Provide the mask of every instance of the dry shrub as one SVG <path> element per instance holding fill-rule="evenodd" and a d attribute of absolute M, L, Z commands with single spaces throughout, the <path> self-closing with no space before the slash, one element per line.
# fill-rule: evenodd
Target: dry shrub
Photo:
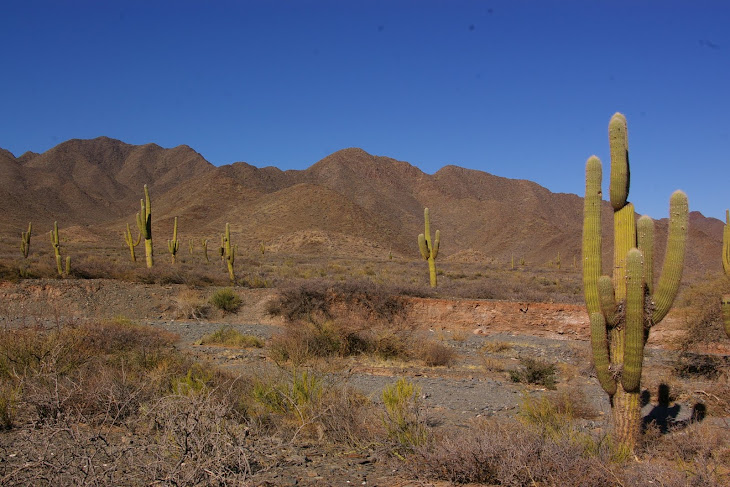
<path fill-rule="evenodd" d="M 276 299 L 268 304 L 268 313 L 277 316 L 282 316 L 288 321 L 283 333 L 272 339 L 272 350 L 279 360 L 303 363 L 312 358 L 337 355 L 346 356 L 362 353 L 372 353 L 383 358 L 408 357 L 411 347 L 410 338 L 414 329 L 403 321 L 406 309 L 401 299 L 385 290 L 367 282 L 329 283 L 316 281 L 285 288 Z"/>
<path fill-rule="evenodd" d="M 701 280 L 683 290 L 676 306 L 683 309 L 683 316 L 686 332 L 679 345 L 686 350 L 698 345 L 717 342 L 726 339 L 720 304 L 721 296 L 730 292 L 730 283 L 724 278 L 709 279 Z"/>
<path fill-rule="evenodd" d="M 423 347 L 421 351 L 421 357 L 426 366 L 432 367 L 437 366 L 445 366 L 449 367 L 455 363 L 457 355 L 455 350 L 451 347 L 439 342 L 429 341 Z"/>
<path fill-rule="evenodd" d="M 409 462 L 417 473 L 426 478 L 444 480 L 456 483 L 483 483 L 510 486 L 543 485 L 577 487 L 614 485 L 614 478 L 594 459 L 587 457 L 580 445 L 564 440 L 555 440 L 537 431 L 512 423 L 503 424 L 491 422 L 478 422 L 468 429 L 450 433 L 417 450 Z"/>
<path fill-rule="evenodd" d="M 512 345 L 510 343 L 503 341 L 486 341 L 481 348 L 481 353 L 502 353 L 508 351 L 512 349 Z"/>
<path fill-rule="evenodd" d="M 542 385 L 549 389 L 555 389 L 557 380 L 555 376 L 557 371 L 556 365 L 547 363 L 538 359 L 526 358 L 522 358 L 520 361 L 521 368 L 519 369 L 510 371 L 510 377 L 513 382 L 527 383 L 531 384 Z"/>
<path fill-rule="evenodd" d="M 208 303 L 202 299 L 199 292 L 193 289 L 186 289 L 179 292 L 175 299 L 175 304 L 177 311 L 176 315 L 178 319 L 194 319 L 199 320 L 204 319 L 209 315 L 210 309 Z"/>
<path fill-rule="evenodd" d="M 230 326 L 223 326 L 215 332 L 204 336 L 199 340 L 198 344 L 203 345 L 219 345 L 231 347 L 250 348 L 262 348 L 264 344 L 262 340 L 252 335 L 244 335 L 237 330 Z"/>

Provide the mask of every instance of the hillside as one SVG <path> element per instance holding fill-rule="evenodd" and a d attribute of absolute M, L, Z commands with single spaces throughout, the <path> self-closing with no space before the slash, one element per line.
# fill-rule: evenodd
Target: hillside
<path fill-rule="evenodd" d="M 235 240 L 243 248 L 254 249 L 263 241 L 272 251 L 384 258 L 390 252 L 417 259 L 416 235 L 423 231 L 423 207 L 431 208 L 432 228 L 442 231 L 441 259 L 455 259 L 478 256 L 489 262 L 508 262 L 511 256 L 541 265 L 560 256 L 567 266 L 580 257 L 583 201 L 577 194 L 556 194 L 531 181 L 510 179 L 449 165 L 430 176 L 407 162 L 372 155 L 358 148 L 343 149 L 328 156 L 304 170 L 282 171 L 273 167 L 258 168 L 241 161 L 217 168 L 188 146 L 165 149 L 153 144 L 137 146 L 104 137 L 88 140 L 69 140 L 42 154 L 27 153 L 19 157 L 0 149 L 0 200 L 6 211 L 0 224 L 0 234 L 16 236 L 31 220 L 38 229 L 57 220 L 62 227 L 77 226 L 111 246 L 119 246 L 119 233 L 126 223 L 132 224 L 144 183 L 150 187 L 156 232 L 165 236 L 171 228 L 173 217 L 178 215 L 181 237 L 217 237 L 227 221 L 231 223 Z M 722 222 L 691 213 L 688 271 L 697 275 L 717 270 L 721 243 Z M 667 221 L 657 223 L 658 255 L 662 253 Z M 606 205 L 605 234 L 610 236 L 610 211 Z M 610 262 L 610 248 L 606 248 L 606 263 Z"/>

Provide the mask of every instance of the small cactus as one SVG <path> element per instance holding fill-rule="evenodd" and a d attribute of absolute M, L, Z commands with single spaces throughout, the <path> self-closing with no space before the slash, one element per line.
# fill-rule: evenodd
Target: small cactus
<path fill-rule="evenodd" d="M 129 248 L 132 262 L 136 262 L 135 247 L 140 244 L 142 235 L 140 232 L 136 241 L 133 239 L 129 224 L 126 225 L 126 231 L 123 235 L 126 244 Z"/>
<path fill-rule="evenodd" d="M 151 203 L 147 185 L 144 185 L 144 192 L 145 198 L 140 201 L 141 210 L 136 216 L 137 225 L 141 234 L 145 240 L 145 245 L 146 263 L 148 268 L 153 267 L 153 248 L 151 226 Z"/>
<path fill-rule="evenodd" d="M 229 223 L 226 223 L 226 228 L 224 236 L 222 241 L 223 245 L 222 249 L 224 256 L 224 260 L 226 261 L 231 282 L 235 283 L 234 263 L 235 259 L 236 247 L 231 245 L 230 231 L 230 227 Z"/>
<path fill-rule="evenodd" d="M 179 249 L 179 241 L 177 238 L 177 217 L 175 217 L 174 220 L 173 236 L 172 239 L 167 241 L 168 249 L 171 255 L 172 264 L 176 264 L 176 256 Z"/>
<path fill-rule="evenodd" d="M 723 231 L 723 237 L 722 258 L 723 268 L 727 276 L 730 278 L 730 210 L 726 210 L 726 222 Z M 730 338 L 730 295 L 723 295 L 721 304 L 725 330 L 728 337 Z"/>
<path fill-rule="evenodd" d="M 194 240 L 193 238 L 189 238 L 188 246 L 189 254 L 189 255 L 193 256 L 194 254 Z"/>
<path fill-rule="evenodd" d="M 202 240 L 201 238 L 201 245 L 206 263 L 210 262 L 209 261 L 208 253 L 207 251 L 207 247 L 208 239 L 203 238 Z"/>
<path fill-rule="evenodd" d="M 54 220 L 54 228 L 50 233 L 51 243 L 53 247 L 56 261 L 57 265 L 57 269 L 58 275 L 62 277 L 64 274 L 62 264 L 61 249 L 57 222 Z M 70 266 L 70 256 L 67 260 L 67 271 Z"/>
<path fill-rule="evenodd" d="M 20 248 L 24 258 L 27 258 L 29 254 L 31 234 L 32 228 L 32 222 L 29 222 L 29 224 L 27 232 L 21 232 L 21 243 Z"/>
<path fill-rule="evenodd" d="M 435 264 L 439 249 L 440 239 L 440 231 L 436 229 L 435 238 L 432 242 L 430 232 L 430 221 L 428 208 L 424 208 L 425 234 L 419 234 L 418 239 L 419 248 L 422 256 L 428 262 L 431 287 L 437 287 L 437 276 Z"/>

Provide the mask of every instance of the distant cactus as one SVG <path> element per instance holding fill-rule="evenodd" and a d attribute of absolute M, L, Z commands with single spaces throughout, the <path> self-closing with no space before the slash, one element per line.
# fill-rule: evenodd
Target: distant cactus
<path fill-rule="evenodd" d="M 32 228 L 32 222 L 29 222 L 28 231 L 21 233 L 21 243 L 20 248 L 24 258 L 27 258 L 29 254 L 31 234 Z"/>
<path fill-rule="evenodd" d="M 262 256 L 265 255 L 266 250 L 266 246 L 264 242 L 262 242 L 260 243 L 260 247 L 259 249 Z"/>
<path fill-rule="evenodd" d="M 145 245 L 146 263 L 148 268 L 153 267 L 153 248 L 151 226 L 151 203 L 147 185 L 144 185 L 144 192 L 145 196 L 144 200 L 140 200 L 140 204 L 141 208 L 140 212 L 136 214 L 137 225 L 141 234 L 145 240 Z"/>
<path fill-rule="evenodd" d="M 730 278 L 730 210 L 726 210 L 726 223 L 723 230 L 723 243 L 722 258 L 723 268 L 727 276 Z M 722 295 L 722 312 L 726 334 L 730 339 L 730 295 Z"/>
<path fill-rule="evenodd" d="M 133 239 L 129 224 L 126 225 L 126 231 L 123 235 L 125 242 L 129 248 L 132 262 L 136 262 L 135 247 L 140 244 L 142 235 L 140 232 L 136 241 Z"/>
<path fill-rule="evenodd" d="M 230 279 L 232 283 L 235 283 L 234 263 L 235 259 L 236 247 L 231 245 L 230 228 L 229 223 L 226 223 L 226 228 L 225 233 L 223 237 L 223 248 L 224 258 L 227 264 Z"/>
<path fill-rule="evenodd" d="M 430 278 L 430 283 L 431 287 L 437 287 L 437 277 L 435 263 L 438 254 L 440 241 L 440 234 L 439 230 L 436 231 L 434 241 L 431 240 L 429 211 L 426 207 L 424 211 L 425 229 L 425 233 L 418 236 L 418 242 L 420 251 L 423 258 L 428 262 Z"/>
<path fill-rule="evenodd" d="M 628 202 L 629 179 L 627 130 L 625 117 L 617 112 L 612 118 L 609 127 L 611 158 L 610 198 L 614 213 L 614 250 L 613 279 L 602 274 L 602 237 L 601 233 L 602 191 L 602 163 L 595 155 L 589 158 L 586 165 L 586 187 L 583 232 L 583 276 L 586 305 L 590 320 L 593 356 L 597 377 L 602 387 L 611 398 L 615 433 L 618 441 L 631 451 L 636 444 L 640 430 L 641 418 L 639 397 L 644 345 L 648 339 L 650 327 L 660 322 L 670 309 L 679 287 L 682 272 L 688 223 L 688 206 L 686 194 L 676 191 L 670 198 L 669 232 L 663 270 L 655 291 L 653 284 L 653 221 L 644 215 L 636 222 L 633 204 Z"/>
<path fill-rule="evenodd" d="M 51 244 L 52 244 L 54 250 L 57 267 L 57 271 L 59 276 L 63 277 L 64 275 L 62 263 L 61 250 L 58 228 L 57 222 L 54 221 L 54 227 L 52 231 L 50 231 Z M 70 269 L 70 257 L 67 257 L 66 262 L 66 275 Z"/>
<path fill-rule="evenodd" d="M 173 236 L 172 239 L 167 241 L 168 249 L 171 255 L 171 260 L 172 264 L 176 264 L 176 256 L 179 249 L 179 241 L 177 238 L 177 217 L 175 217 L 174 220 Z"/>
<path fill-rule="evenodd" d="M 194 254 L 194 240 L 193 238 L 189 238 L 188 247 L 189 251 L 189 255 L 193 256 Z"/>
<path fill-rule="evenodd" d="M 201 239 L 201 244 L 205 260 L 207 264 L 209 261 L 209 259 L 207 251 L 207 247 L 208 239 Z"/>

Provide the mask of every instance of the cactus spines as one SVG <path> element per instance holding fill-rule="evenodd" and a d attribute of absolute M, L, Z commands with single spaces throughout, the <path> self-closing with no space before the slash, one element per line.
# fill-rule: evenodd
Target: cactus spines
<path fill-rule="evenodd" d="M 723 230 L 723 243 L 722 258 L 723 268 L 727 276 L 730 278 L 730 210 L 726 210 L 726 223 Z M 724 295 L 721 302 L 724 325 L 726 334 L 730 339 L 730 295 Z"/>
<path fill-rule="evenodd" d="M 136 216 L 137 225 L 141 234 L 144 238 L 145 244 L 146 263 L 148 268 L 153 267 L 153 250 L 151 226 L 151 203 L 147 185 L 144 185 L 144 192 L 145 198 L 140 200 L 140 211 Z"/>
<path fill-rule="evenodd" d="M 425 234 L 419 234 L 418 239 L 419 249 L 423 258 L 428 261 L 430 280 L 430 287 L 437 287 L 437 279 L 435 263 L 438 253 L 440 241 L 440 232 L 438 229 L 435 234 L 435 238 L 432 242 L 430 231 L 430 221 L 428 208 L 424 208 Z"/>
<path fill-rule="evenodd" d="M 223 237 L 223 244 L 224 258 L 227 264 L 229 275 L 231 282 L 235 282 L 234 265 L 235 257 L 235 253 L 236 247 L 231 245 L 230 231 L 230 227 L 229 223 L 226 223 L 225 233 Z"/>
<path fill-rule="evenodd" d="M 173 235 L 172 239 L 167 241 L 168 249 L 171 255 L 172 264 L 176 264 L 176 255 L 179 249 L 179 241 L 177 238 L 177 217 L 175 217 L 174 220 Z"/>
<path fill-rule="evenodd" d="M 57 221 L 54 221 L 54 228 L 50 233 L 51 243 L 53 247 L 55 255 L 57 266 L 57 271 L 59 276 L 63 276 L 63 272 L 62 261 L 60 250 L 60 241 L 59 237 Z"/>
<path fill-rule="evenodd" d="M 135 247 L 140 244 L 142 235 L 140 232 L 136 241 L 133 239 L 129 224 L 127 222 L 126 231 L 123 235 L 125 242 L 129 248 L 132 262 L 136 262 Z"/>
<path fill-rule="evenodd" d="M 593 155 L 586 164 L 586 192 L 584 204 L 583 246 L 583 275 L 585 298 L 591 326 L 591 344 L 599 382 L 611 399 L 615 432 L 620 443 L 632 451 L 640 433 L 640 405 L 639 396 L 644 347 L 651 327 L 661 321 L 669 310 L 676 295 L 682 272 L 688 222 L 687 196 L 679 190 L 670 197 L 670 214 L 669 233 L 662 273 L 654 290 L 653 265 L 654 223 L 649 217 L 641 217 L 637 223 L 633 205 L 628 200 L 629 174 L 626 120 L 622 114 L 615 114 L 609 124 L 609 140 L 611 148 L 611 168 L 610 199 L 614 214 L 614 246 L 613 278 L 601 275 L 601 162 Z"/>
<path fill-rule="evenodd" d="M 21 232 L 21 243 L 20 248 L 24 258 L 27 258 L 29 254 L 31 234 L 32 228 L 32 222 L 29 222 L 28 228 L 27 232 Z"/>

